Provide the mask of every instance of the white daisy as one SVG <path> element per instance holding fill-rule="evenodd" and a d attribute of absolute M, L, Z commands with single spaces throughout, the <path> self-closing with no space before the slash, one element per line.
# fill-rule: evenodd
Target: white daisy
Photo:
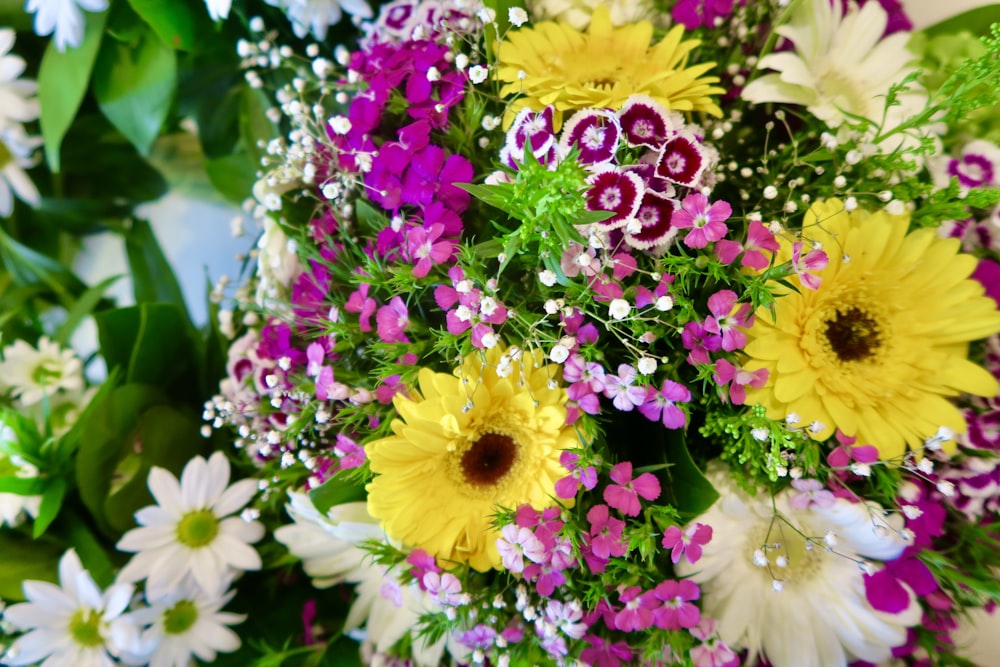
<path fill-rule="evenodd" d="M 264 528 L 259 522 L 232 516 L 250 502 L 257 489 L 257 480 L 246 479 L 229 486 L 230 466 L 224 454 L 216 452 L 207 460 L 196 456 L 185 465 L 180 482 L 167 470 L 155 466 L 149 473 L 148 486 L 158 504 L 145 507 L 136 512 L 135 517 L 140 527 L 127 532 L 116 545 L 119 550 L 136 553 L 119 574 L 120 580 L 134 582 L 146 578 L 146 594 L 153 599 L 162 597 L 178 587 L 188 573 L 207 594 L 218 593 L 227 582 L 227 576 L 235 571 L 258 570 L 261 566 L 260 555 L 249 545 L 263 538 Z"/>
<path fill-rule="evenodd" d="M 232 5 L 232 0 L 205 0 L 208 11 L 213 21 L 225 20 L 228 16 Z"/>
<path fill-rule="evenodd" d="M 74 48 L 80 45 L 84 35 L 85 18 L 82 10 L 93 12 L 101 12 L 108 8 L 108 0 L 27 0 L 25 11 L 34 14 L 34 30 L 37 35 L 44 36 L 52 34 L 57 50 L 65 51 L 67 47 Z"/>
<path fill-rule="evenodd" d="M 240 637 L 227 626 L 243 623 L 245 615 L 221 611 L 234 595 L 234 591 L 221 595 L 207 594 L 189 578 L 185 578 L 177 589 L 171 591 L 162 598 L 151 600 L 151 606 L 128 615 L 135 624 L 144 627 L 136 644 L 140 654 L 128 656 L 131 662 L 157 667 L 189 667 L 194 656 L 206 663 L 213 662 L 218 654 L 236 651 L 241 645 Z"/>
<path fill-rule="evenodd" d="M 35 208 L 39 203 L 39 194 L 33 182 L 24 170 L 36 165 L 35 150 L 42 142 L 41 138 L 28 136 L 19 124 L 13 124 L 0 128 L 0 217 L 9 216 L 13 210 L 15 196 Z"/>
<path fill-rule="evenodd" d="M 898 32 L 883 38 L 888 15 L 878 2 L 869 2 L 859 9 L 855 6 L 845 14 L 841 3 L 827 0 L 805 0 L 798 5 L 789 23 L 776 28 L 776 32 L 793 42 L 795 50 L 768 54 L 759 61 L 758 68 L 778 71 L 754 79 L 743 89 L 742 98 L 753 103 L 778 102 L 805 105 L 808 111 L 832 128 L 840 126 L 847 118 L 845 112 L 881 123 L 884 110 L 884 98 L 890 87 L 912 72 L 915 55 L 907 49 L 910 33 Z M 927 97 L 912 86 L 911 91 L 900 96 L 900 105 L 891 108 L 886 118 L 885 129 L 891 128 L 923 109 Z"/>
<path fill-rule="evenodd" d="M 294 33 L 300 38 L 305 38 L 310 31 L 317 40 L 324 40 L 329 27 L 340 22 L 344 12 L 363 19 L 372 18 L 372 10 L 364 0 L 265 0 L 270 5 L 284 9 L 293 28 Z"/>
<path fill-rule="evenodd" d="M 0 388 L 9 389 L 22 406 L 31 406 L 41 401 L 44 395 L 52 395 L 59 390 L 77 391 L 83 389 L 82 363 L 71 349 L 65 349 L 43 336 L 38 342 L 37 350 L 23 340 L 18 340 L 13 344 L 3 349 L 3 360 L 0 364 Z"/>
<path fill-rule="evenodd" d="M 731 648 L 748 650 L 748 665 L 763 653 L 774 667 L 840 667 L 858 659 L 877 664 L 890 660 L 892 648 L 906 643 L 908 628 L 920 622 L 922 611 L 911 590 L 909 607 L 898 615 L 875 611 L 866 600 L 863 569 L 879 567 L 867 559 L 885 561 L 897 558 L 906 547 L 895 526 L 887 524 L 880 507 L 827 498 L 825 502 L 812 502 L 793 489 L 772 496 L 762 491 L 752 498 L 735 488 L 727 470 L 709 473 L 721 497 L 698 521 L 713 527 L 713 539 L 704 546 L 702 558 L 693 565 L 683 560 L 676 566 L 680 576 L 688 576 L 701 585 L 704 616 L 718 619 L 720 638 Z"/>
<path fill-rule="evenodd" d="M 39 114 L 38 102 L 35 96 L 37 89 L 36 82 L 20 78 L 26 67 L 25 59 L 10 53 L 15 41 L 15 30 L 8 28 L 0 28 L 0 128 L 16 123 L 28 122 L 37 119 Z"/>
<path fill-rule="evenodd" d="M 422 614 L 434 609 L 428 595 L 415 584 L 401 585 L 396 570 L 389 570 L 373 563 L 370 554 L 358 546 L 367 540 L 387 540 L 376 519 L 369 516 L 364 501 L 333 506 L 325 517 L 315 507 L 306 494 L 289 493 L 291 503 L 285 507 L 295 523 L 275 529 L 275 538 L 286 546 L 293 555 L 302 560 L 304 569 L 317 588 L 325 588 L 344 581 L 355 584 L 357 597 L 350 609 L 343 630 L 356 639 L 371 645 L 377 653 L 385 653 L 416 626 Z M 445 647 L 445 639 L 427 646 L 415 635 L 411 648 L 415 664 L 421 667 L 439 665 Z"/>
<path fill-rule="evenodd" d="M 292 283 L 303 270 L 296 251 L 296 243 L 286 235 L 280 225 L 272 218 L 268 216 L 263 219 L 264 230 L 258 242 L 257 275 L 259 279 L 256 297 L 258 304 L 262 306 L 267 302 L 283 300 L 282 296 L 291 289 Z"/>
<path fill-rule="evenodd" d="M 13 605 L 4 611 L 4 619 L 17 628 L 28 632 L 16 640 L 3 657 L 1 663 L 15 667 L 35 664 L 44 660 L 45 667 L 72 665 L 76 667 L 110 667 L 115 664 L 111 656 L 118 654 L 118 647 L 113 639 L 119 632 L 117 627 L 129 622 L 120 616 L 131 600 L 133 586 L 126 584 L 115 584 L 102 594 L 74 551 L 69 549 L 60 559 L 59 568 L 60 587 L 48 582 L 30 580 L 22 583 L 26 602 Z"/>

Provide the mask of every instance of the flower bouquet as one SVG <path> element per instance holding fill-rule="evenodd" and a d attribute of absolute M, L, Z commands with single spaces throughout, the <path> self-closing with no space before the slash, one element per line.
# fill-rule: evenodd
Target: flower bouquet
<path fill-rule="evenodd" d="M 960 618 L 1000 601 L 1000 429 L 1000 268 L 999 25 L 978 40 L 957 25 L 916 34 L 898 3 L 842 0 L 480 3 L 458 0 L 395 0 L 383 5 L 269 0 L 278 10 L 251 14 L 211 0 L 207 10 L 234 39 L 243 79 L 240 152 L 259 162 L 243 209 L 261 233 L 239 280 L 223 279 L 210 290 L 212 322 L 200 332 L 178 305 L 170 271 L 134 308 L 100 308 L 103 286 L 81 292 L 50 339 L 6 345 L 0 375 L 11 406 L 2 417 L 4 562 L 23 564 L 21 599 L 4 610 L 5 665 L 228 664 L 762 665 L 808 667 L 886 664 L 967 665 L 952 635 Z M 75 325 L 93 310 L 109 378 L 86 394 L 80 359 L 64 348 Z M 144 238 L 131 269 L 166 265 L 147 224 L 133 222 Z M 23 200 L 39 202 L 11 145 L 7 181 Z M 221 189 L 236 163 L 217 157 L 208 174 Z M 24 103 L 10 115 L 14 131 L 35 112 Z M 345 11 L 355 20 L 328 32 Z"/>

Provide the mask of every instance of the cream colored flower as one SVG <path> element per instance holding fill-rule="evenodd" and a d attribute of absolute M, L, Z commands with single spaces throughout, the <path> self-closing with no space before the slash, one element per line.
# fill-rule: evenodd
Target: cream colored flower
<path fill-rule="evenodd" d="M 891 86 L 913 72 L 915 55 L 907 49 L 910 33 L 898 32 L 883 38 L 888 15 L 878 2 L 869 2 L 859 9 L 853 8 L 844 14 L 841 3 L 827 0 L 802 0 L 788 23 L 776 28 L 776 32 L 791 41 L 795 50 L 768 54 L 759 61 L 759 68 L 778 71 L 755 78 L 743 89 L 742 98 L 753 103 L 777 102 L 803 105 L 812 114 L 832 128 L 838 127 L 852 114 L 882 124 L 886 96 Z M 888 130 L 923 109 L 927 98 L 923 92 L 911 86 L 911 91 L 899 97 L 900 104 L 889 109 L 883 127 Z"/>
<path fill-rule="evenodd" d="M 37 350 L 21 339 L 3 349 L 3 360 L 0 364 L 0 387 L 12 390 L 12 394 L 25 408 L 41 401 L 44 395 L 52 395 L 61 389 L 74 391 L 83 389 L 82 363 L 72 350 L 63 348 L 43 336 L 39 341 Z"/>
<path fill-rule="evenodd" d="M 754 498 L 737 489 L 728 470 L 720 467 L 708 473 L 721 498 L 696 521 L 713 527 L 713 536 L 695 565 L 682 559 L 677 565 L 678 574 L 692 579 L 701 586 L 703 615 L 717 619 L 720 638 L 731 648 L 748 650 L 746 664 L 753 664 L 763 654 L 774 667 L 830 667 L 847 665 L 858 660 L 879 664 L 890 660 L 892 648 L 906 643 L 907 629 L 919 623 L 923 612 L 913 592 L 908 589 L 909 605 L 897 615 L 874 610 L 866 598 L 864 572 L 882 567 L 876 561 L 896 560 L 907 546 L 898 533 L 903 524 L 899 514 L 886 518 L 880 506 L 838 499 L 827 502 L 802 501 L 792 487 L 773 496 L 761 489 Z"/>
<path fill-rule="evenodd" d="M 15 30 L 3 27 L 0 31 L 0 129 L 13 124 L 33 121 L 38 118 L 39 111 L 38 102 L 35 96 L 37 89 L 36 82 L 21 78 L 26 66 L 24 59 L 11 53 L 15 40 Z"/>
<path fill-rule="evenodd" d="M 35 165 L 36 161 L 34 157 L 35 149 L 42 143 L 39 137 L 29 137 L 18 123 L 0 128 L 0 217 L 9 216 L 13 210 L 15 196 L 35 208 L 39 202 L 39 194 L 35 185 L 24 170 Z"/>
<path fill-rule="evenodd" d="M 362 641 L 377 653 L 386 652 L 417 625 L 421 615 L 435 609 L 427 594 L 414 583 L 401 585 L 396 569 L 387 569 L 372 562 L 371 555 L 358 545 L 370 540 L 383 541 L 387 539 L 377 520 L 369 515 L 364 501 L 334 506 L 324 517 L 315 507 L 306 494 L 289 493 L 290 502 L 285 508 L 295 523 L 275 529 L 275 538 L 286 546 L 293 555 L 302 560 L 304 569 L 317 588 L 326 588 L 344 581 L 354 584 L 357 596 L 349 611 L 344 627 L 345 632 Z M 426 645 L 414 635 L 411 647 L 414 663 L 419 667 L 428 667 L 440 664 L 447 640 Z"/>

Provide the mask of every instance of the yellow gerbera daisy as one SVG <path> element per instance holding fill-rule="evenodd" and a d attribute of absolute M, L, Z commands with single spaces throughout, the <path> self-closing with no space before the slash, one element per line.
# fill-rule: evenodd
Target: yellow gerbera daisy
<path fill-rule="evenodd" d="M 554 123 L 556 131 L 560 128 L 564 111 L 585 108 L 620 108 L 630 96 L 638 94 L 649 95 L 669 109 L 679 111 L 702 111 L 721 117 L 721 110 L 710 96 L 726 92 L 721 88 L 713 86 L 719 78 L 703 76 L 715 63 L 686 66 L 688 54 L 701 43 L 697 40 L 682 41 L 683 26 L 675 26 L 657 45 L 650 47 L 654 29 L 649 21 L 642 21 L 617 28 L 612 26 L 608 8 L 602 5 L 594 11 L 588 31 L 584 33 L 563 22 L 544 22 L 509 33 L 499 48 L 498 78 L 505 83 L 500 92 L 502 97 L 520 95 L 507 106 L 503 127 L 508 127 L 519 111 L 526 107 L 539 111 L 550 104 L 555 108 Z"/>
<path fill-rule="evenodd" d="M 968 343 L 1000 331 L 1000 314 L 979 283 L 969 278 L 976 265 L 976 258 L 959 252 L 959 240 L 938 238 L 930 227 L 908 233 L 909 216 L 859 210 L 848 213 L 837 199 L 814 204 L 804 218 L 804 235 L 823 246 L 829 257 L 829 265 L 817 274 L 823 280 L 817 290 L 788 291 L 778 298 L 773 314 L 766 308 L 758 309 L 745 351 L 751 358 L 745 368 L 769 370 L 769 380 L 762 389 L 747 391 L 747 403 L 761 402 L 771 418 L 782 419 L 795 413 L 817 438 L 825 439 L 838 429 L 878 448 L 883 459 L 893 458 L 921 445 L 942 426 L 964 433 L 965 419 L 947 398 L 964 392 L 988 397 L 998 393 L 998 383 L 988 372 L 967 359 Z M 783 242 L 778 261 L 787 261 L 791 255 L 791 243 Z"/>
<path fill-rule="evenodd" d="M 387 535 L 413 548 L 421 548 L 444 561 L 465 562 L 481 572 L 501 565 L 496 539 L 500 534 L 492 527 L 490 518 L 498 505 L 510 508 L 526 503 L 538 509 L 553 505 L 555 481 L 567 474 L 558 461 L 561 450 L 579 445 L 574 429 L 566 425 L 566 391 L 554 380 L 560 372 L 557 366 L 545 366 L 541 352 L 523 354 L 504 378 L 496 373 L 504 350 L 494 348 L 484 353 L 473 353 L 453 375 L 422 369 L 418 375 L 419 393 L 410 398 L 398 395 L 393 403 L 400 417 L 392 422 L 393 435 L 368 444 L 365 449 L 375 478 L 367 487 L 369 514 L 381 520 Z"/>

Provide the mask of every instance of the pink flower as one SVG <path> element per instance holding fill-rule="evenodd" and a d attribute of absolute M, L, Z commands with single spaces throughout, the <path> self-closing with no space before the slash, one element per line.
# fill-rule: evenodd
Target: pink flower
<path fill-rule="evenodd" d="M 678 228 L 692 230 L 684 237 L 684 244 L 692 248 L 705 248 L 708 243 L 718 241 L 724 237 L 728 231 L 725 221 L 731 216 L 732 210 L 730 204 L 724 201 L 718 201 L 709 206 L 708 198 L 700 193 L 693 193 L 684 198 L 680 209 L 673 215 L 673 225 Z"/>
<path fill-rule="evenodd" d="M 624 521 L 610 517 L 608 505 L 599 504 L 594 506 L 588 511 L 587 518 L 591 525 L 589 532 L 585 539 L 595 556 L 603 560 L 607 560 L 613 556 L 617 557 L 626 554 L 627 547 L 622 538 L 625 525 Z"/>
<path fill-rule="evenodd" d="M 639 631 L 647 629 L 653 624 L 653 607 L 657 606 L 655 600 L 643 595 L 641 587 L 637 586 L 632 586 L 620 592 L 619 601 L 624 603 L 624 607 L 615 615 L 614 624 L 617 629 L 626 632 Z"/>
<path fill-rule="evenodd" d="M 683 428 L 688 420 L 685 412 L 674 403 L 679 402 L 689 402 L 691 398 L 690 391 L 684 386 L 666 378 L 660 390 L 651 385 L 647 387 L 646 401 L 638 408 L 639 412 L 652 421 L 661 421 L 666 428 L 673 429 Z"/>
<path fill-rule="evenodd" d="M 716 363 L 713 379 L 721 389 L 732 383 L 729 389 L 729 399 L 735 405 L 744 405 L 746 398 L 745 387 L 748 385 L 756 389 L 763 387 L 768 378 L 768 369 L 760 369 L 754 372 L 735 365 L 724 359 L 720 359 Z"/>
<path fill-rule="evenodd" d="M 409 324 L 407 307 L 401 298 L 397 296 L 392 298 L 388 304 L 379 308 L 376 317 L 378 337 L 385 343 L 409 343 L 410 341 L 403 332 Z"/>
<path fill-rule="evenodd" d="M 828 258 L 825 252 L 820 249 L 811 250 L 803 257 L 802 252 L 803 242 L 794 242 L 792 248 L 792 264 L 794 272 L 799 278 L 801 284 L 808 289 L 817 290 L 823 280 L 809 272 L 820 271 L 828 265 Z"/>
<path fill-rule="evenodd" d="M 627 643 L 623 641 L 608 643 L 596 635 L 588 635 L 584 638 L 590 646 L 581 652 L 580 657 L 584 664 L 596 667 L 620 667 L 624 661 L 627 665 L 633 660 L 633 654 Z"/>
<path fill-rule="evenodd" d="M 779 250 L 780 245 L 768 228 L 762 222 L 754 221 L 749 225 L 747 242 L 745 246 L 745 253 L 741 265 L 759 270 L 764 270 L 769 266 L 774 253 Z"/>
<path fill-rule="evenodd" d="M 406 562 L 412 566 L 410 573 L 415 578 L 422 590 L 427 590 L 423 583 L 424 575 L 428 572 L 440 572 L 440 568 L 436 565 L 436 560 L 425 551 L 421 549 L 415 549 L 406 557 Z"/>
<path fill-rule="evenodd" d="M 698 626 L 689 630 L 692 636 L 702 641 L 702 644 L 691 649 L 690 655 L 696 667 L 737 667 L 740 663 L 739 657 L 718 638 L 716 627 L 717 622 L 713 619 L 703 619 Z"/>
<path fill-rule="evenodd" d="M 422 586 L 431 596 L 439 606 L 460 606 L 469 603 L 469 595 L 462 592 L 462 586 L 460 580 L 450 572 L 440 573 L 436 571 L 428 571 L 423 574 L 422 580 Z"/>
<path fill-rule="evenodd" d="M 801 493 L 794 494 L 790 499 L 789 504 L 794 508 L 800 510 L 813 506 L 825 509 L 833 506 L 836 500 L 832 492 L 826 489 L 820 481 L 815 479 L 796 479 L 792 481 L 792 486 Z"/>
<path fill-rule="evenodd" d="M 689 629 L 697 626 L 701 619 L 699 608 L 691 602 L 700 599 L 700 588 L 695 582 L 689 579 L 679 581 L 668 580 L 661 583 L 653 590 L 652 597 L 663 603 L 654 610 L 654 622 L 657 627 L 667 630 Z"/>
<path fill-rule="evenodd" d="M 594 466 L 581 467 L 576 465 L 580 455 L 564 450 L 560 455 L 560 463 L 572 474 L 557 481 L 555 487 L 556 497 L 563 499 L 575 498 L 581 484 L 589 490 L 595 488 L 597 481 L 597 473 Z"/>
<path fill-rule="evenodd" d="M 523 572 L 525 567 L 524 561 L 525 557 L 536 563 L 542 563 L 545 558 L 545 547 L 531 529 L 513 524 L 507 524 L 501 531 L 501 537 L 496 540 L 497 547 L 500 553 L 503 565 L 507 570 L 513 573 Z"/>
<path fill-rule="evenodd" d="M 608 505 L 617 509 L 627 516 L 637 516 L 641 510 L 639 496 L 648 501 L 652 501 L 659 497 L 661 490 L 659 482 L 655 476 L 650 473 L 643 473 L 634 479 L 632 477 L 632 462 L 624 461 L 612 467 L 610 477 L 615 483 L 607 486 L 604 491 L 603 498 Z"/>
<path fill-rule="evenodd" d="M 708 333 L 700 323 L 692 321 L 685 325 L 681 335 L 682 344 L 689 352 L 687 362 L 692 365 L 711 363 L 709 353 L 718 351 L 721 345 L 721 337 L 708 335 Z"/>
<path fill-rule="evenodd" d="M 611 399 L 615 407 L 621 411 L 632 411 L 634 407 L 642 404 L 646 398 L 646 388 L 633 385 L 638 376 L 637 372 L 633 366 L 626 364 L 621 364 L 618 368 L 618 375 L 607 375 L 605 379 L 605 396 Z"/>
<path fill-rule="evenodd" d="M 747 341 L 746 334 L 739 328 L 752 325 L 751 304 L 737 304 L 737 295 L 732 290 L 721 290 L 708 298 L 708 306 L 712 316 L 706 318 L 704 325 L 704 331 L 721 336 L 721 350 L 730 351 L 740 349 L 746 345 Z"/>
<path fill-rule="evenodd" d="M 420 227 L 415 227 L 408 230 L 407 235 L 408 252 L 414 264 L 413 275 L 418 278 L 426 277 L 433 265 L 443 263 L 451 257 L 455 249 L 455 243 L 450 240 L 438 241 L 444 230 L 444 226 L 438 222 L 428 228 Z"/>
<path fill-rule="evenodd" d="M 679 563 L 683 555 L 691 565 L 695 563 L 702 557 L 702 546 L 708 543 L 713 535 L 712 526 L 700 523 L 695 523 L 682 530 L 676 526 L 671 526 L 667 528 L 662 539 L 662 546 L 671 550 L 671 559 L 674 564 Z"/>
<path fill-rule="evenodd" d="M 351 293 L 344 307 L 345 311 L 359 314 L 360 330 L 363 332 L 369 332 L 373 329 L 370 324 L 370 318 L 375 312 L 377 306 L 376 301 L 368 296 L 370 285 L 366 283 L 362 283 L 357 290 Z"/>

